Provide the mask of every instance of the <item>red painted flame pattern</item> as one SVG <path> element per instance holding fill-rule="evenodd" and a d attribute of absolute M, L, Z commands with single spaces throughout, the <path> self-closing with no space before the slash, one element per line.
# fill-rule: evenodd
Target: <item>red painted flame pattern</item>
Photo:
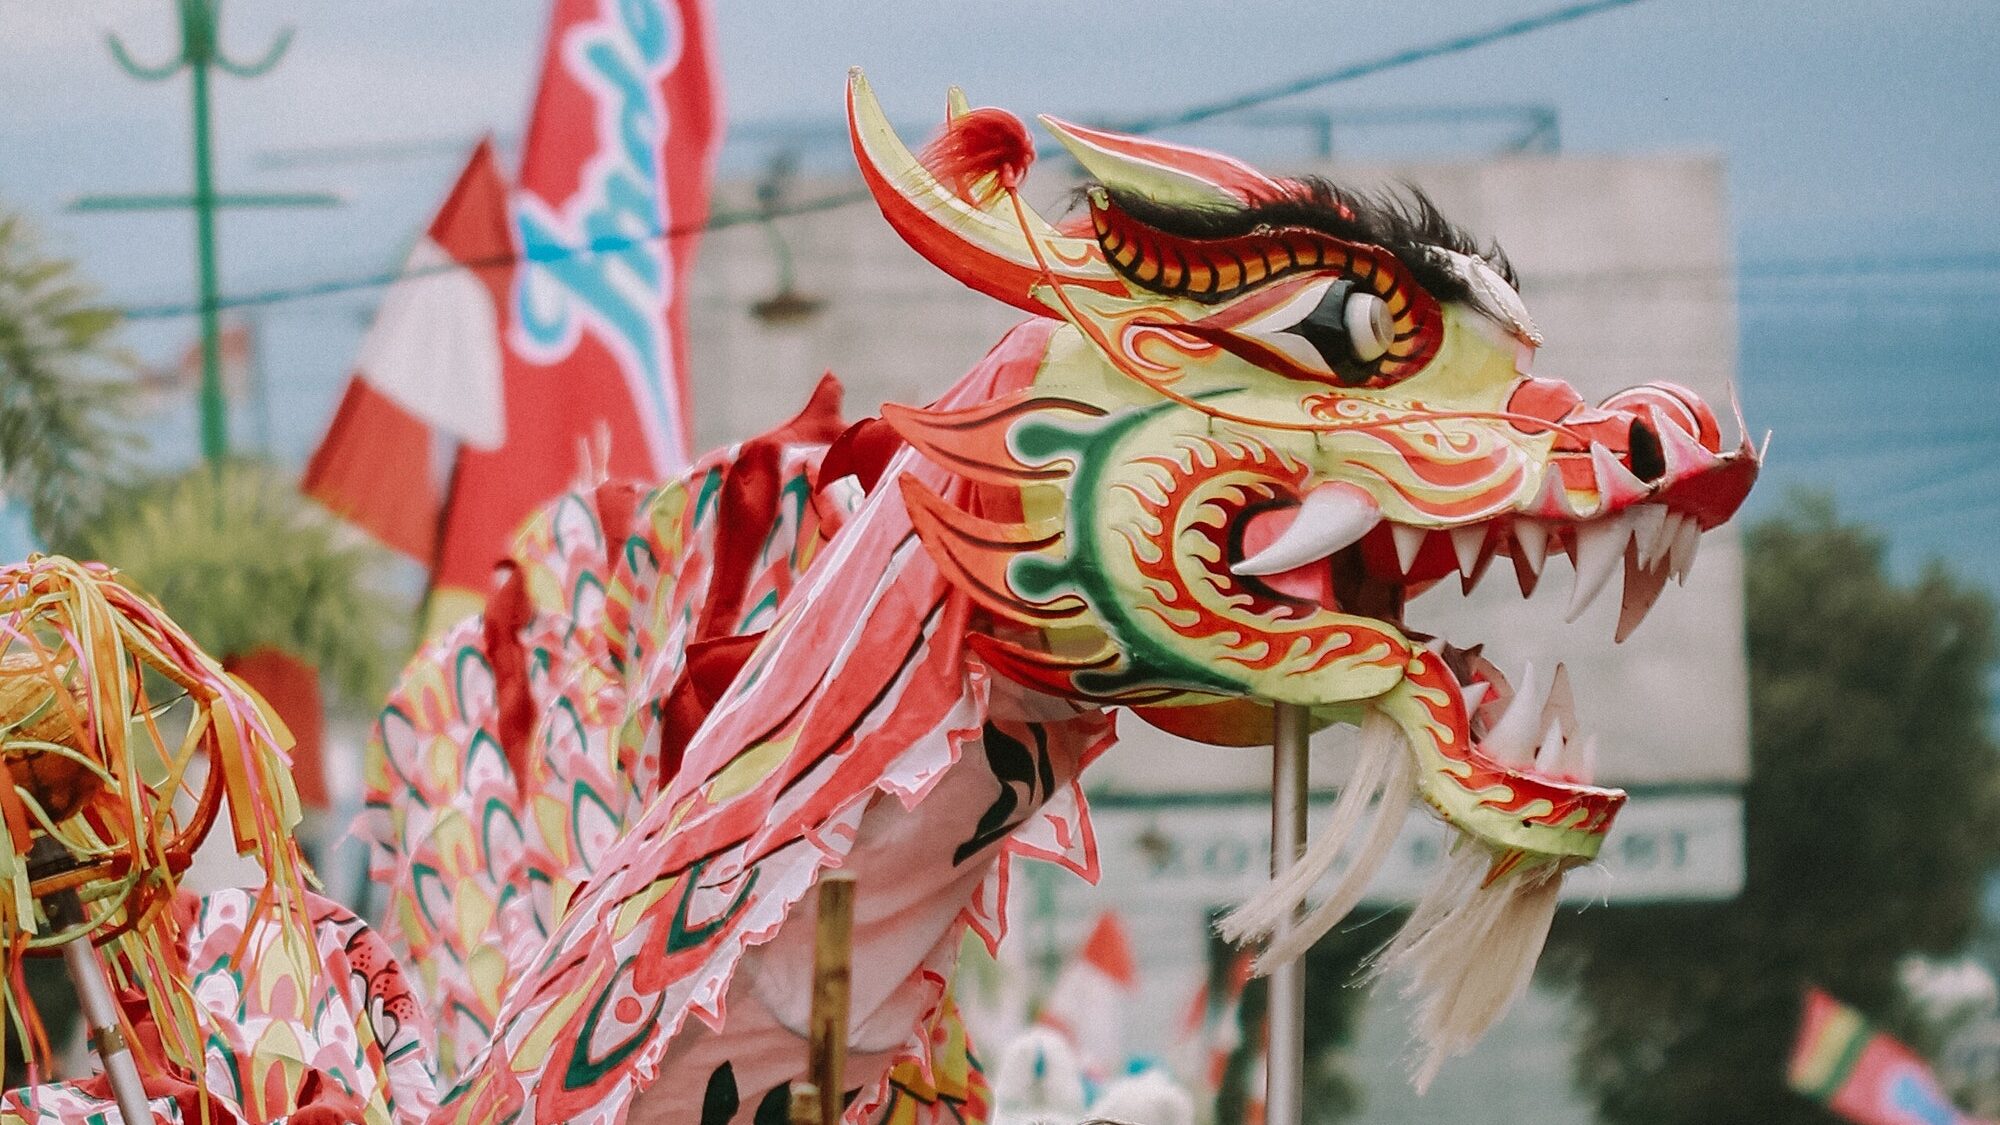
<path fill-rule="evenodd" d="M 1363 619 L 1331 615 L 1321 606 L 1250 589 L 1226 569 L 1233 534 L 1247 512 L 1270 503 L 1296 503 L 1307 490 L 1310 469 L 1261 443 L 1196 436 L 1184 438 L 1176 452 L 1139 458 L 1137 463 L 1152 469 L 1146 482 L 1115 485 L 1138 501 L 1143 519 L 1118 530 L 1131 548 L 1134 563 L 1158 602 L 1139 606 L 1185 639 L 1216 642 L 1223 650 L 1218 658 L 1259 672 L 1290 664 L 1290 674 L 1305 675 L 1384 645 L 1394 662 L 1405 647 L 1390 635 L 1368 627 Z M 1183 540 L 1188 535 L 1197 538 L 1197 550 Z M 1203 556 L 1217 560 L 1214 566 L 1202 566 Z"/>
<path fill-rule="evenodd" d="M 1451 784 L 1479 796 L 1479 807 L 1520 817 L 1526 822 L 1602 835 L 1627 799 L 1623 791 L 1541 777 L 1497 762 L 1475 746 L 1456 679 L 1438 655 L 1420 648 L 1413 658 L 1409 681 L 1420 690 L 1413 694 L 1424 710 L 1436 745 L 1448 762 Z M 1546 811 L 1526 813 L 1543 801 L 1549 805 Z"/>

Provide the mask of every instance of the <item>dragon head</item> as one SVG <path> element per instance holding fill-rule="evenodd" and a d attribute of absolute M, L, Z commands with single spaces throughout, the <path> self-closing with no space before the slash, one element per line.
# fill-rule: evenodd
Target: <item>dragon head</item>
<path fill-rule="evenodd" d="M 1469 586 L 1499 561 L 1531 592 L 1552 552 L 1570 556 L 1576 577 L 1571 619 L 1622 575 L 1619 639 L 1636 627 L 1669 578 L 1686 574 L 1701 534 L 1731 517 L 1756 477 L 1759 456 L 1747 443 L 1725 446 L 1715 412 L 1690 390 L 1656 382 L 1589 404 L 1569 384 L 1532 373 L 1541 338 L 1503 254 L 1469 239 L 1418 193 L 1375 198 L 1315 180 L 1279 180 L 1224 156 L 1041 118 L 1094 181 L 1083 189 L 1088 215 L 1055 227 L 1026 207 L 1017 188 L 1033 152 L 1022 123 L 998 109 L 969 109 L 954 90 L 945 133 L 920 158 L 898 141 L 858 73 L 848 92 L 852 138 L 865 178 L 889 222 L 925 257 L 968 286 L 1059 324 L 1026 389 L 964 409 L 885 408 L 885 417 L 913 447 L 978 485 L 970 509 L 905 485 L 916 529 L 939 564 L 987 613 L 990 624 L 972 643 L 989 665 L 1044 692 L 1129 706 L 1160 727 L 1210 743 L 1267 742 L 1271 702 L 1309 706 L 1317 722 L 1350 721 L 1399 734 L 1408 761 L 1382 768 L 1385 806 L 1395 777 L 1479 847 L 1470 893 L 1503 881 L 1553 899 L 1553 874 L 1593 858 L 1625 794 L 1591 784 L 1591 744 L 1578 736 L 1566 686 L 1509 685 L 1477 652 L 1448 648 L 1403 626 L 1409 598 L 1454 574 Z"/>

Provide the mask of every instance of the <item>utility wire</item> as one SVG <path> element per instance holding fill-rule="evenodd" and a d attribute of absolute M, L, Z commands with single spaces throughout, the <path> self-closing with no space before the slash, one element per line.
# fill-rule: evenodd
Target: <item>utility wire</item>
<path fill-rule="evenodd" d="M 1118 127 L 1126 133 L 1144 133 L 1199 122 L 1314 90 L 1472 49 L 1636 3 L 1643 0 L 1591 0 L 1426 45 L 1406 49 L 1330 71 L 1174 113 L 1136 120 Z M 631 247 L 749 223 L 834 210 L 869 200 L 869 192 L 859 189 L 828 194 L 795 204 L 713 215 L 704 222 L 673 227 L 635 237 L 595 240 L 583 246 L 554 248 L 548 252 L 501 256 L 472 263 L 448 263 L 420 270 L 390 270 L 362 276 L 264 290 L 217 300 L 217 309 L 260 306 L 387 286 L 399 280 L 469 266 L 476 268 L 505 266 L 524 261 L 546 261 L 620 251 Z M 201 301 L 132 306 L 120 310 L 127 319 L 165 319 L 195 315 L 205 310 Z"/>
<path fill-rule="evenodd" d="M 462 262 L 452 261 L 415 269 L 398 269 L 298 285 L 271 288 L 221 299 L 216 306 L 221 309 L 261 306 L 389 286 L 400 280 L 425 277 L 466 268 L 475 270 L 508 266 L 526 262 L 549 262 L 619 252 L 639 246 L 770 219 L 815 213 L 838 209 L 870 198 L 865 188 L 823 196 L 780 208 L 725 212 L 714 215 L 702 222 L 686 224 L 642 235 L 600 238 L 580 246 L 562 246 L 520 254 L 494 255 Z M 120 310 L 125 319 L 138 320 L 178 318 L 197 314 L 203 307 L 198 301 L 128 306 Z"/>
<path fill-rule="evenodd" d="M 1120 131 L 1144 133 L 1196 123 L 1328 86 L 1355 80 L 1394 69 L 1461 52 L 1633 4 L 1643 0 L 1589 0 L 1423 46 L 1411 48 L 1223 100 L 1200 105 L 1171 114 L 1136 119 L 1119 126 Z"/>

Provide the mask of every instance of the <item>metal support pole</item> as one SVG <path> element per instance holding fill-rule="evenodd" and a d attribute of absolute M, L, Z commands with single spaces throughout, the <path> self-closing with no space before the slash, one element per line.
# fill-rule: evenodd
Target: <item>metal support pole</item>
<path fill-rule="evenodd" d="M 76 990 L 89 1033 L 89 1038 L 101 1061 L 125 1122 L 150 1122 L 152 1116 L 134 1060 L 119 1024 L 117 1008 L 108 979 L 88 937 L 81 937 L 63 946 L 64 961 Z"/>
<path fill-rule="evenodd" d="M 63 960 L 74 987 L 92 1046 L 98 1055 L 125 1123 L 142 1123 L 154 1120 L 132 1055 L 123 1033 L 118 1007 L 107 976 L 88 935 L 81 935 L 62 946 Z M 41 903 L 51 925 L 60 930 L 79 925 L 86 919 L 78 892 L 68 889 L 49 894 Z M 42 872 L 60 868 L 70 858 L 62 846 L 44 835 L 30 854 L 31 871 Z"/>
<path fill-rule="evenodd" d="M 1271 972 L 1268 989 L 1265 1125 L 1301 1125 L 1304 1057 L 1304 1007 L 1305 961 L 1302 956 Z M 1308 745 L 1310 709 L 1301 705 L 1278 704 L 1274 705 L 1271 872 L 1274 877 L 1289 869 L 1303 854 L 1307 836 Z M 1280 925 L 1273 937 L 1281 936 L 1294 924 L 1290 919 Z"/>
<path fill-rule="evenodd" d="M 267 73 L 284 54 L 291 40 L 291 29 L 281 31 L 259 61 L 241 63 L 222 50 L 218 25 L 221 0 L 173 0 L 181 25 L 178 51 L 160 65 L 138 63 L 115 34 L 106 39 L 116 62 L 132 76 L 146 82 L 165 81 L 185 70 L 190 74 L 193 159 L 193 194 L 189 197 L 132 197 L 78 201 L 82 210 L 121 210 L 189 206 L 195 212 L 203 370 L 199 400 L 202 453 L 211 465 L 219 464 L 229 451 L 227 405 L 221 379 L 219 286 L 216 244 L 216 212 L 219 207 L 245 204 L 261 206 L 321 205 L 326 197 L 293 194 L 249 199 L 218 194 L 214 187 L 210 79 L 215 68 L 245 80 Z"/>

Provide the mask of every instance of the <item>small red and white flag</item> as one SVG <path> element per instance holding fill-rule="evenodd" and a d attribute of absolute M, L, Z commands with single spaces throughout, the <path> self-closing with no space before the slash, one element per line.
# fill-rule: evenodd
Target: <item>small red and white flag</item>
<path fill-rule="evenodd" d="M 684 323 L 687 276 L 707 210 L 712 167 L 721 132 L 708 17 L 703 0 L 555 0 L 518 178 L 511 195 L 483 145 L 383 304 L 330 432 L 307 469 L 306 490 L 387 543 L 430 566 L 433 621 L 479 608 L 519 523 L 577 479 L 580 448 L 609 438 L 603 471 L 615 478 L 658 480 L 688 463 L 691 428 Z"/>
<path fill-rule="evenodd" d="M 137 382 L 141 390 L 150 396 L 155 403 L 168 401 L 179 402 L 200 389 L 203 377 L 204 359 L 202 343 L 197 340 L 188 345 L 173 363 L 141 369 Z M 255 357 L 253 333 L 249 322 L 231 319 L 222 324 L 218 337 L 219 373 L 225 399 L 242 400 L 250 384 Z"/>
<path fill-rule="evenodd" d="M 1126 1056 L 1124 1030 L 1125 1002 L 1137 983 L 1135 962 L 1126 928 L 1115 911 L 1100 914 L 1087 938 L 1054 983 L 1038 1022 L 1065 1035 L 1076 1049 L 1086 1075 L 1099 1083 L 1123 1072 Z"/>
<path fill-rule="evenodd" d="M 1212 1095 L 1221 1089 L 1230 1059 L 1243 1044 L 1241 1017 L 1243 994 L 1254 974 L 1255 950 L 1236 950 L 1223 970 L 1219 988 L 1213 988 L 1207 979 L 1198 986 L 1183 1017 L 1177 1053 L 1180 1074 L 1198 1083 L 1204 1093 Z"/>
<path fill-rule="evenodd" d="M 499 449 L 505 439 L 501 317 L 512 267 L 513 247 L 508 227 L 506 189 L 489 142 L 480 142 L 425 233 L 408 256 L 398 281 L 388 290 L 363 341 L 357 363 L 329 429 L 307 465 L 301 489 L 392 548 L 430 566 L 436 557 L 443 506 L 443 469 L 452 447 Z"/>

